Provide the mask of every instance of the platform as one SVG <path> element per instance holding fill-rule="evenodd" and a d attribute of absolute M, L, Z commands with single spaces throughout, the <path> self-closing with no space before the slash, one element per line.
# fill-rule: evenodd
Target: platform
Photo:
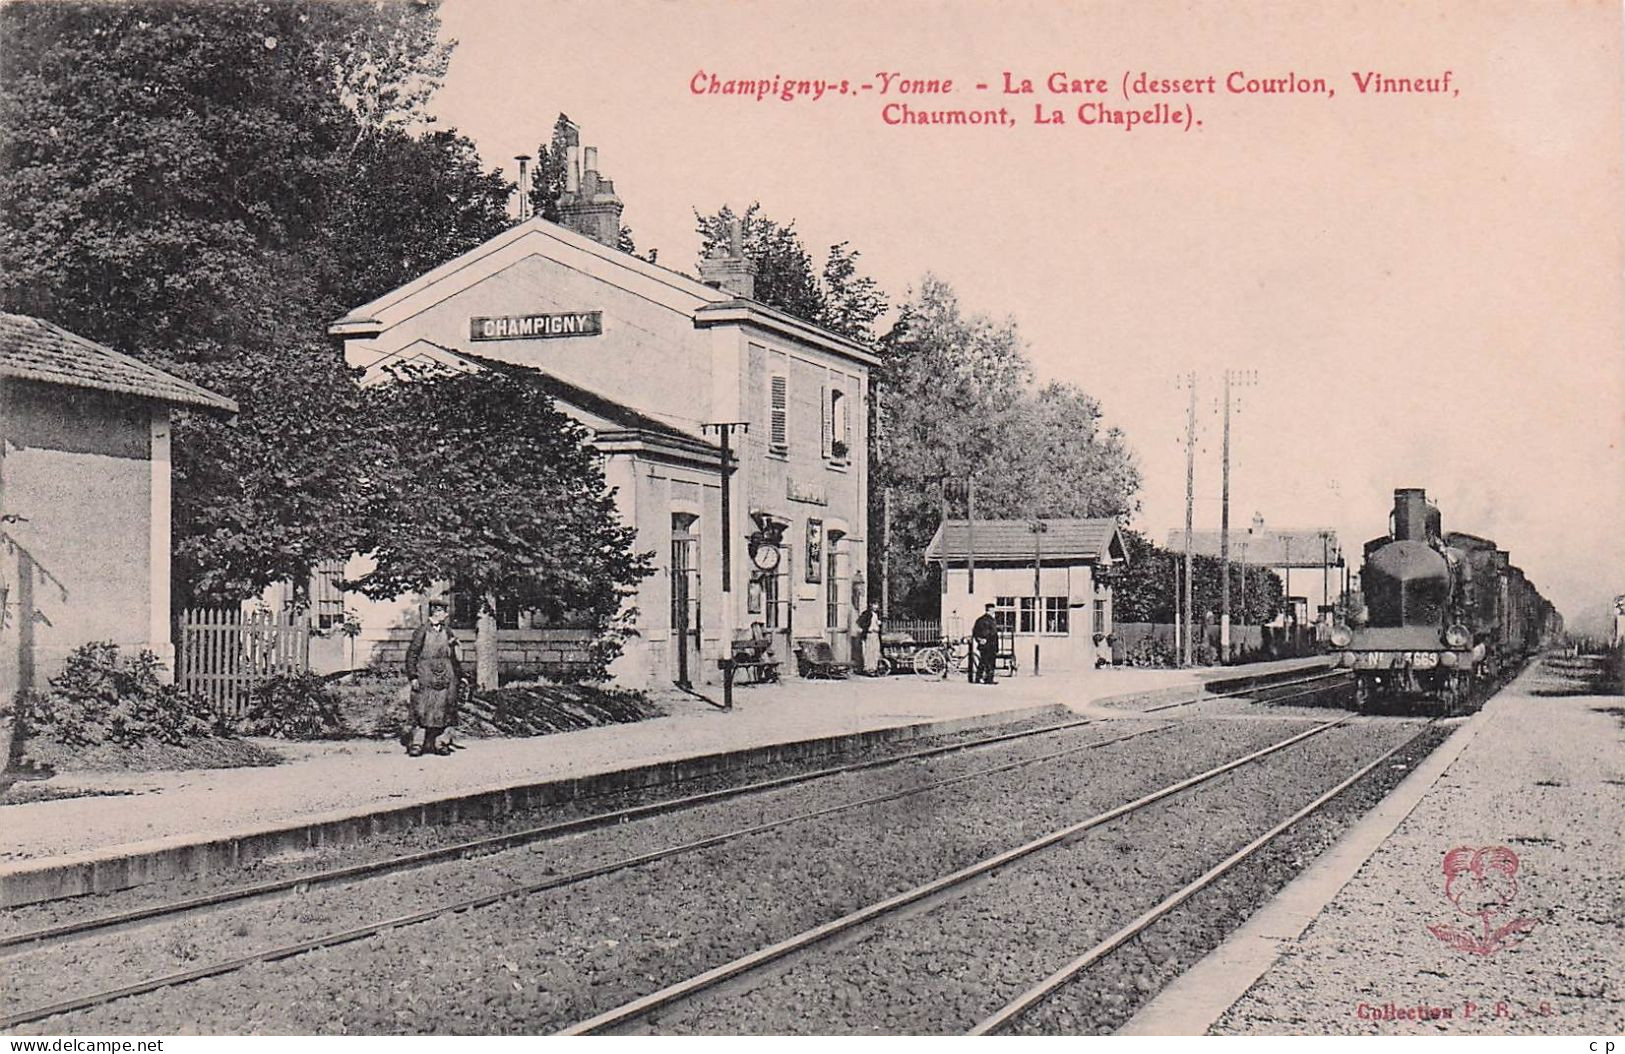
<path fill-rule="evenodd" d="M 1625 959 L 1620 953 L 1625 902 L 1625 697 L 1591 695 L 1545 670 L 1531 669 L 1465 723 L 1382 803 L 1224 942 L 1140 1011 L 1121 1031 L 1133 1035 L 1265 1034 L 1318 1035 L 1618 1034 L 1625 1030 Z M 1465 913 L 1498 902 L 1491 892 L 1512 893 L 1509 903 L 1492 911 L 1490 933 L 1512 927 L 1502 938 L 1485 940 L 1484 918 Z M 1460 846 L 1463 871 L 1446 891 L 1445 855 Z M 1510 849 L 1513 859 L 1484 849 Z"/>
<path fill-rule="evenodd" d="M 822 756 L 851 746 L 915 738 L 1065 709 L 1110 718 L 1117 700 L 1129 707 L 1189 693 L 1197 684 L 1222 685 L 1326 665 L 1324 658 L 1194 670 L 1109 669 L 1078 676 L 1007 677 L 992 687 L 900 676 L 754 686 L 734 692 L 735 710 L 725 713 L 700 701 L 671 696 L 672 714 L 647 721 L 529 738 L 466 739 L 452 756 L 406 757 L 397 743 L 357 740 L 322 742 L 264 741 L 289 759 L 274 767 L 127 773 L 74 773 L 56 777 L 99 795 L 0 806 L 0 907 L 110 889 L 240 865 L 273 853 L 355 841 L 386 830 L 488 816 L 775 760 Z"/>

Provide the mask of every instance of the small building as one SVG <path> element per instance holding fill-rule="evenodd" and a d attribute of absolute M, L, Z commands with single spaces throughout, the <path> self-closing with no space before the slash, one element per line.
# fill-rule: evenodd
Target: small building
<path fill-rule="evenodd" d="M 845 653 L 865 594 L 869 370 L 879 360 L 863 345 L 754 300 L 754 267 L 735 240 L 722 254 L 701 262 L 698 280 L 618 249 L 621 204 L 611 181 L 599 174 L 595 151 L 570 147 L 560 225 L 534 216 L 417 279 L 356 308 L 329 326 L 351 366 L 368 372 L 423 358 L 529 371 L 558 389 L 559 405 L 593 427 L 624 521 L 637 528 L 636 549 L 655 553 L 656 574 L 645 580 L 630 605 L 637 612 L 636 634 L 611 670 L 618 684 L 718 683 L 718 660 L 732 655 L 734 641 L 758 626 L 787 670 L 797 641 L 823 639 Z M 730 424 L 729 501 L 724 504 L 717 424 Z"/>
<path fill-rule="evenodd" d="M 987 603 L 994 603 L 1002 644 L 1013 647 L 1019 670 L 1031 672 L 1036 661 L 1040 673 L 1080 672 L 1095 669 L 1098 659 L 1111 660 L 1110 645 L 1105 641 L 1113 626 L 1112 591 L 1102 572 L 1113 565 L 1127 562 L 1127 549 L 1117 521 L 1111 518 L 1083 519 L 945 521 L 927 547 L 926 560 L 941 565 L 946 586 L 941 598 L 941 624 L 945 637 L 965 637 Z"/>
<path fill-rule="evenodd" d="M 18 692 L 42 687 L 72 650 L 91 641 L 110 641 L 127 650 L 151 649 L 174 671 L 170 610 L 171 477 L 170 460 L 170 412 L 177 407 L 230 416 L 237 410 L 234 402 L 43 320 L 15 314 L 0 314 L 0 704 Z"/>
<path fill-rule="evenodd" d="M 1249 528 L 1230 530 L 1229 558 L 1237 567 L 1254 567 L 1272 570 L 1282 577 L 1285 601 L 1284 614 L 1278 615 L 1273 624 L 1300 626 L 1328 622 L 1331 609 L 1348 584 L 1343 579 L 1347 569 L 1336 531 L 1329 528 L 1268 529 L 1261 514 L 1255 514 Z M 1221 531 L 1202 528 L 1191 532 L 1191 554 L 1218 559 L 1221 555 Z M 1185 530 L 1173 528 L 1167 535 L 1167 548 L 1178 555 L 1185 552 Z M 1233 624 L 1240 625 L 1246 621 L 1243 611 L 1232 612 Z"/>

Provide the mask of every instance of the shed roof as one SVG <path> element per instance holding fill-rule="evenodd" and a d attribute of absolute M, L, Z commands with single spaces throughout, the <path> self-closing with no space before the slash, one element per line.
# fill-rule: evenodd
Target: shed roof
<path fill-rule="evenodd" d="M 939 528 L 926 549 L 926 560 L 945 559 L 952 563 L 965 562 L 972 553 L 977 561 L 1006 561 L 1031 562 L 1040 548 L 1044 563 L 1127 560 L 1127 550 L 1115 518 L 1051 519 L 1035 521 L 1043 525 L 1042 537 L 1036 546 L 1032 520 L 975 520 L 973 529 L 966 520 L 948 520 Z"/>
<path fill-rule="evenodd" d="M 1324 560 L 1334 563 L 1342 556 L 1337 532 L 1327 529 L 1233 529 L 1230 533 L 1230 556 L 1232 560 L 1262 567 L 1319 568 Z M 1193 555 L 1219 557 L 1221 549 L 1221 531 L 1208 529 L 1192 531 L 1191 551 Z M 1185 550 L 1185 531 L 1176 528 L 1168 533 L 1167 549 L 1182 554 Z"/>
<path fill-rule="evenodd" d="M 236 402 L 39 318 L 0 312 L 0 375 L 33 381 L 113 392 L 173 404 L 235 414 Z"/>

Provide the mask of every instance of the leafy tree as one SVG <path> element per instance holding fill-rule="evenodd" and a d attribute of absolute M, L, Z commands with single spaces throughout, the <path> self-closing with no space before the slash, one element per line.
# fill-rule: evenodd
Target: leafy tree
<path fill-rule="evenodd" d="M 490 615 L 497 597 L 555 620 L 590 629 L 608 644 L 598 657 L 600 673 L 614 655 L 623 602 L 651 569 L 650 554 L 634 554 L 635 528 L 621 524 L 586 428 L 559 411 L 541 388 L 493 371 L 407 376 L 401 382 L 371 387 L 366 396 L 377 403 L 371 417 L 394 431 L 391 460 L 379 468 L 386 474 L 372 517 L 376 533 L 369 550 L 377 566 L 357 584 L 369 596 L 390 597 L 448 582 L 483 598 Z"/>
<path fill-rule="evenodd" d="M 1176 569 L 1182 584 L 1184 555 L 1159 546 L 1137 531 L 1124 531 L 1129 559 L 1127 565 L 1114 568 L 1111 577 L 1115 618 L 1120 622 L 1144 622 L 1170 624 L 1175 621 L 1177 608 L 1174 594 Z M 1260 624 L 1272 620 L 1281 609 L 1283 591 L 1280 577 L 1268 568 L 1246 567 L 1234 560 L 1231 565 L 1232 624 Z M 1192 561 L 1192 602 L 1199 624 L 1209 612 L 1215 622 L 1221 609 L 1222 563 L 1218 558 L 1198 555 Z"/>
<path fill-rule="evenodd" d="M 890 493 L 892 513 L 889 565 L 895 607 L 923 616 L 935 614 L 940 587 L 935 570 L 925 567 L 919 558 L 943 517 L 944 478 L 947 482 L 947 515 L 957 519 L 967 514 L 967 477 L 975 477 L 976 517 L 992 519 L 1123 516 L 1135 510 L 1140 473 L 1120 431 L 1101 427 L 1099 404 L 1076 386 L 1054 382 L 1034 391 L 1032 366 L 1014 320 L 964 315 L 951 287 L 928 274 L 881 345 L 882 366 L 876 371 L 871 473 L 873 491 Z M 870 538 L 885 536 L 879 503 L 871 512 Z M 872 545 L 870 574 L 878 578 L 881 545 Z"/>
<path fill-rule="evenodd" d="M 270 584 L 287 578 L 303 590 L 316 563 L 364 549 L 368 542 L 368 507 L 376 483 L 369 471 L 380 457 L 366 453 L 377 440 L 376 429 L 368 423 L 362 394 L 331 349 L 319 344 L 294 348 L 245 349 L 235 357 L 211 365 L 208 381 L 238 402 L 241 414 L 231 424 L 206 415 L 187 415 L 173 448 L 174 494 L 173 516 L 175 605 L 230 604 L 259 593 Z"/>
<path fill-rule="evenodd" d="M 882 364 L 875 376 L 876 421 L 871 450 L 872 490 L 890 488 L 892 509 L 890 567 L 894 603 L 920 614 L 931 614 L 936 601 L 935 575 L 919 561 L 941 518 L 943 479 L 978 474 L 983 484 L 977 491 L 977 516 L 985 517 L 1033 515 L 1020 494 L 1005 486 L 1001 474 L 1017 454 L 1016 429 L 1018 411 L 1033 372 L 1013 321 L 996 322 L 985 316 L 964 317 L 955 292 L 941 280 L 928 274 L 913 297 L 900 308 L 898 320 L 881 345 Z M 871 528 L 871 537 L 879 539 L 884 533 L 878 523 Z M 954 503 L 949 515 L 963 516 L 963 506 Z M 877 562 L 881 545 L 870 547 Z"/>
<path fill-rule="evenodd" d="M 740 221 L 743 253 L 756 263 L 755 300 L 864 343 L 874 342 L 873 323 L 887 311 L 887 301 L 875 280 L 859 274 L 856 266 L 860 255 L 845 242 L 832 245 L 821 273 L 815 269 L 814 261 L 797 234 L 794 221 L 781 225 L 764 214 L 760 203 L 754 203 L 739 216 L 728 205 L 712 215 L 703 215 L 695 209 L 696 229 L 702 240 L 701 258 L 726 250 L 731 240 L 731 225 L 736 218 Z"/>
<path fill-rule="evenodd" d="M 1014 489 L 1027 495 L 1032 508 L 1055 517 L 1120 517 L 1135 511 L 1142 477 L 1120 428 L 1102 428 L 1099 403 L 1073 384 L 1050 382 L 1022 402 L 1016 424 L 1018 457 L 1013 470 L 1020 478 Z"/>
<path fill-rule="evenodd" d="M 23 1 L 0 6 L 0 40 L 7 74 L 0 81 L 0 160 L 8 185 L 0 206 L 0 305 L 56 322 L 237 398 L 243 409 L 235 427 L 183 413 L 175 426 L 177 583 L 183 600 L 234 601 L 283 576 L 301 583 L 314 560 L 343 555 L 364 527 L 354 466 L 367 463 L 351 376 L 325 341 L 325 325 L 338 314 L 483 241 L 506 227 L 507 184 L 498 173 L 482 173 L 471 143 L 451 132 L 412 132 L 447 63 L 434 3 L 385 1 L 49 3 Z"/>

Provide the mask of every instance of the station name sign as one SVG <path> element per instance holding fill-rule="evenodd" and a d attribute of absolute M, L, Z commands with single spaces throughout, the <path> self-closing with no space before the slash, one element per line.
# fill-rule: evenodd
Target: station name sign
<path fill-rule="evenodd" d="M 470 337 L 474 341 L 551 338 L 601 335 L 602 331 L 602 311 L 597 311 L 478 317 L 470 319 Z"/>

